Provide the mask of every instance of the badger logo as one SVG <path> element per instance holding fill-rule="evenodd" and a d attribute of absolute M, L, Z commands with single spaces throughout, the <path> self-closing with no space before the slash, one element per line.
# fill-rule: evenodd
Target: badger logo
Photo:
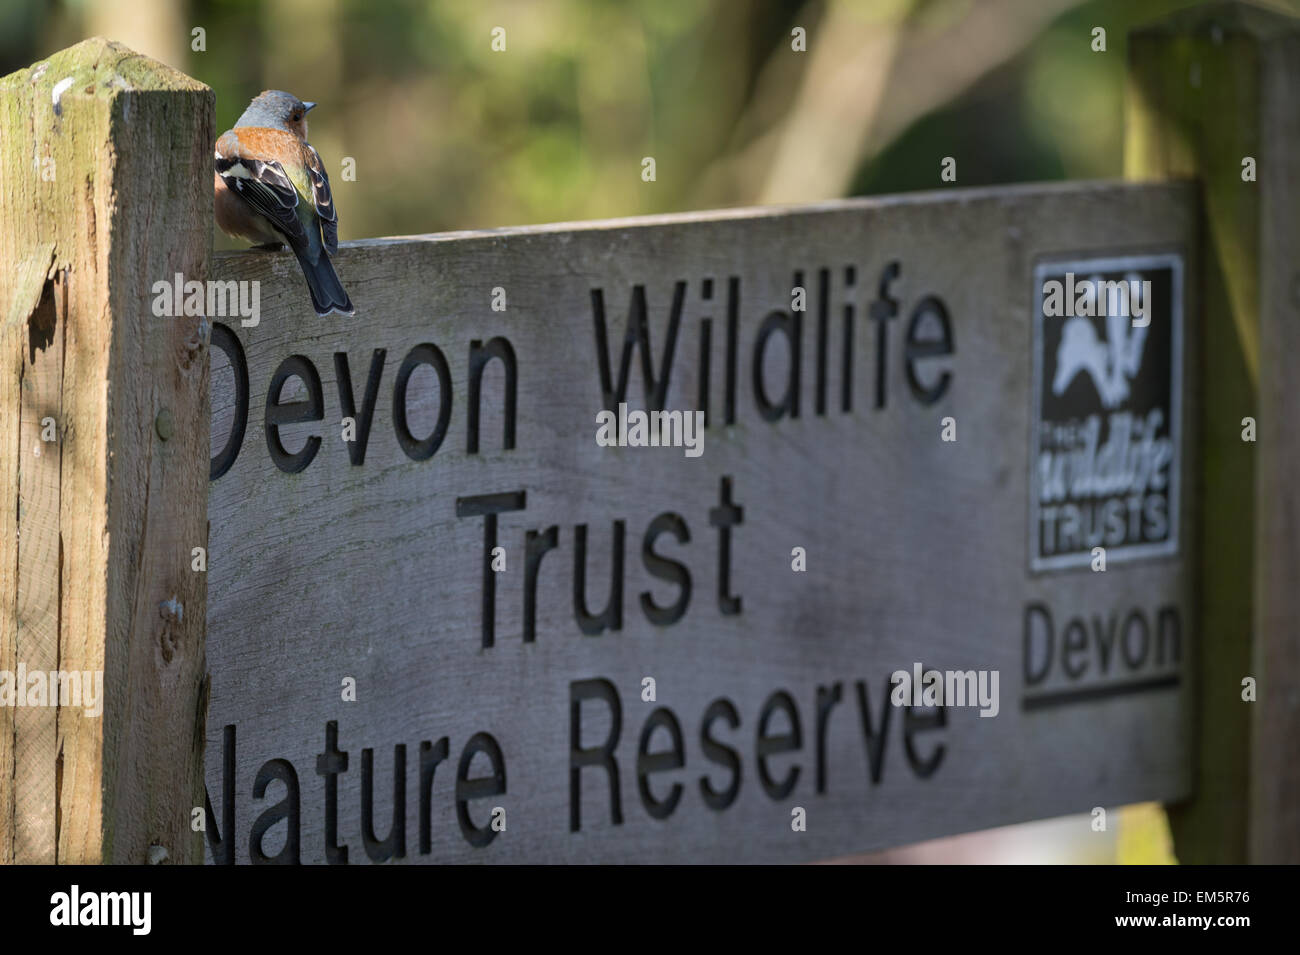
<path fill-rule="evenodd" d="M 1092 382 L 1104 409 L 1118 408 L 1130 394 L 1129 383 L 1137 374 L 1141 366 L 1143 348 L 1149 326 L 1133 326 L 1129 318 L 1123 315 L 1107 315 L 1106 320 L 1106 339 L 1099 341 L 1094 323 L 1088 317 L 1076 316 L 1064 320 L 1060 344 L 1056 356 L 1056 369 L 1052 383 L 1053 394 L 1060 397 L 1080 373 L 1086 374 Z"/>

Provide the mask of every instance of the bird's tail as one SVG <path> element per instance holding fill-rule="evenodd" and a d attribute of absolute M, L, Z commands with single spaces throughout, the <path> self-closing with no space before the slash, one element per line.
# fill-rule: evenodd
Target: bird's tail
<path fill-rule="evenodd" d="M 309 250 L 295 248 L 294 251 L 302 270 L 309 289 L 314 308 L 318 316 L 323 316 L 335 311 L 348 315 L 355 315 L 355 309 L 341 283 L 325 250 L 320 248 L 318 259 L 313 263 L 309 257 Z"/>

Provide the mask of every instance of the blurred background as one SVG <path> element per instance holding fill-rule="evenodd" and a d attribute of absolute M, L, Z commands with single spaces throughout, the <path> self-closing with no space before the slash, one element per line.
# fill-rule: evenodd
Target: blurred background
<path fill-rule="evenodd" d="M 200 79 L 216 90 L 218 132 L 230 127 L 258 91 L 277 87 L 322 104 L 310 117 L 311 140 L 328 163 L 344 239 L 609 217 L 937 188 L 940 157 L 956 157 L 959 185 L 1120 176 L 1125 35 L 1132 26 L 1192 4 L 1178 0 L 437 0 L 3 0 L 0 4 L 0 76 L 91 35 L 106 35 Z M 643 157 L 656 157 L 656 183 L 648 189 L 639 176 Z M 1093 52 L 1092 29 L 1106 29 L 1106 52 Z M 355 159 L 355 181 L 343 178 L 343 157 Z M 503 28 L 505 51 L 493 51 L 492 30 Z M 1300 0 L 1273 0 L 1272 5 L 1300 13 Z M 795 28 L 804 30 L 806 51 L 795 51 Z"/>
<path fill-rule="evenodd" d="M 941 157 L 955 157 L 959 186 L 1121 176 L 1126 32 L 1192 3 L 1175 0 L 405 0 L 0 0 L 0 76 L 95 34 L 115 39 L 209 84 L 217 93 L 217 132 L 228 129 L 257 92 L 275 87 L 320 104 L 310 117 L 310 135 L 332 179 L 342 239 L 398 235 L 936 189 Z M 1159 805 L 1110 810 L 1106 832 L 1093 832 L 1090 816 L 1069 817 L 941 840 L 852 861 L 1174 862 L 1167 822 Z M 1300 16 L 1300 0 L 1265 0 L 1264 4 Z M 643 157 L 655 157 L 654 186 L 641 179 Z M 1105 51 L 1094 51 L 1094 28 L 1105 29 Z M 214 230 L 217 248 L 238 247 Z"/>

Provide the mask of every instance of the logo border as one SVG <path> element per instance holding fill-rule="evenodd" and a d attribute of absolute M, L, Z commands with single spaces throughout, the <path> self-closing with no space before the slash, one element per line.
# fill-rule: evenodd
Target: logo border
<path fill-rule="evenodd" d="M 1126 546 L 1106 551 L 1107 565 L 1178 555 L 1181 522 L 1180 495 L 1183 457 L 1182 408 L 1184 343 L 1184 262 L 1181 252 L 1171 252 L 1085 258 L 1071 257 L 1044 258 L 1035 262 L 1033 272 L 1031 347 L 1032 355 L 1032 393 L 1029 449 L 1029 511 L 1028 544 L 1029 570 L 1033 574 L 1091 566 L 1091 552 L 1067 554 L 1043 558 L 1038 553 L 1040 522 L 1037 466 L 1041 428 L 1042 351 L 1043 331 L 1043 283 L 1047 274 L 1063 271 L 1105 271 L 1171 269 L 1171 412 L 1170 435 L 1174 443 L 1174 455 L 1171 463 L 1169 494 L 1170 534 L 1167 541 Z"/>

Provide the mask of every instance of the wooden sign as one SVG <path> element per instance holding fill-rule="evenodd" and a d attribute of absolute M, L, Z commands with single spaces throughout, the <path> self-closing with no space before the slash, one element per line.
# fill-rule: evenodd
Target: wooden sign
<path fill-rule="evenodd" d="M 1195 195 L 1191 186 L 1092 184 L 1018 188 L 354 243 L 337 257 L 358 316 L 315 318 L 289 255 L 218 255 L 213 276 L 227 285 L 229 312 L 213 324 L 207 659 L 212 681 L 207 733 L 208 860 L 220 862 L 696 862 L 812 860 L 1032 819 L 1190 792 L 1189 669 L 1198 636 L 1188 597 L 1192 371 Z"/>

